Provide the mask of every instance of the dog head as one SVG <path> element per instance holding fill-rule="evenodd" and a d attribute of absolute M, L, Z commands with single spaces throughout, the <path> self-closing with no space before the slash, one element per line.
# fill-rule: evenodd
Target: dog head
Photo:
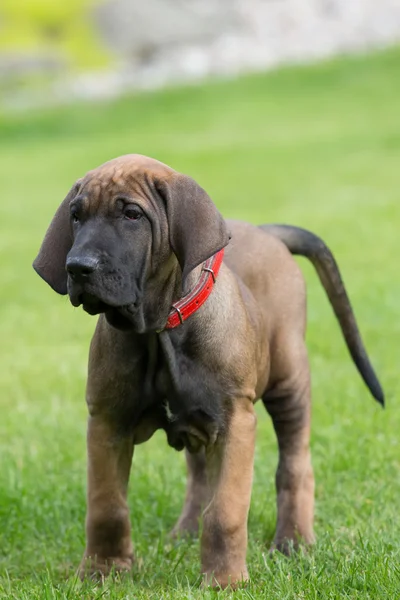
<path fill-rule="evenodd" d="M 184 290 L 185 280 L 192 270 L 228 243 L 229 237 L 224 220 L 207 194 L 194 180 L 175 171 L 158 161 L 138 155 L 128 155 L 113 160 L 88 173 L 74 185 L 58 209 L 47 231 L 38 255 L 33 264 L 35 270 L 57 293 L 69 295 L 72 305 L 83 307 L 90 315 L 105 312 L 110 323 L 119 326 L 126 325 L 125 320 L 139 332 L 159 326 L 161 320 L 166 318 L 163 300 L 169 297 L 168 290 L 177 285 L 177 270 L 179 277 L 179 288 Z M 146 314 L 146 305 L 152 307 L 153 315 Z M 159 296 L 149 303 L 149 294 Z"/>

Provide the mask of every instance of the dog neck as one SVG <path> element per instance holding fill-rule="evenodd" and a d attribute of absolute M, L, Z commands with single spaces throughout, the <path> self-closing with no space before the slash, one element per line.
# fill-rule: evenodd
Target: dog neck
<path fill-rule="evenodd" d="M 189 292 L 176 302 L 172 306 L 164 329 L 171 329 L 177 327 L 198 310 L 204 303 L 212 292 L 221 265 L 223 260 L 224 253 L 224 249 L 222 249 L 212 256 L 200 266 L 200 274 L 195 285 L 191 288 Z"/>
<path fill-rule="evenodd" d="M 122 323 L 120 317 L 115 318 L 115 314 L 106 314 L 109 324 L 120 329 L 129 330 L 133 328 L 136 333 L 142 334 L 154 332 L 159 333 L 165 329 L 171 329 L 177 327 L 197 311 L 210 296 L 223 259 L 224 250 L 221 250 L 191 271 L 186 278 L 183 285 L 181 270 L 174 255 L 172 261 L 165 265 L 164 269 L 158 271 L 156 276 L 147 282 L 148 287 L 145 295 L 146 299 L 136 311 L 123 315 Z"/>

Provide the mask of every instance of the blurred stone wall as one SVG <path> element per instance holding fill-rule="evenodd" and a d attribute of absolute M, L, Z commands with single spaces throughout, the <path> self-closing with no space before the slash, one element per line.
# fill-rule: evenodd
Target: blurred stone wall
<path fill-rule="evenodd" d="M 32 7 L 41 6 L 42 21 L 37 23 L 38 44 L 31 49 L 21 47 L 15 54 L 5 51 L 1 36 L 8 21 L 0 3 L 0 105 L 15 107 L 36 104 L 68 102 L 74 97 L 91 99 L 116 96 L 130 89 L 158 87 L 173 82 L 201 79 L 208 76 L 228 76 L 247 71 L 263 70 L 279 64 L 311 61 L 341 53 L 352 53 L 386 46 L 400 42 L 400 0 L 70 0 L 62 5 L 50 0 L 32 0 Z M 15 12 L 21 26 L 28 27 L 29 16 L 15 4 Z M 17 37 L 23 39 L 23 27 Z"/>
<path fill-rule="evenodd" d="M 160 84 L 172 80 L 203 77 L 218 74 L 233 74 L 249 70 L 264 69 L 276 64 L 314 60 L 340 53 L 347 53 L 385 46 L 400 40 L 400 0 L 107 0 L 93 11 L 96 26 L 107 45 L 121 58 L 120 67 L 140 84 Z"/>

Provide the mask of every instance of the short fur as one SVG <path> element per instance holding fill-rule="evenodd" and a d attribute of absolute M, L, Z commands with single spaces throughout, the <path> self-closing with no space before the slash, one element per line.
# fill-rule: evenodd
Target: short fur
<path fill-rule="evenodd" d="M 126 494 L 134 446 L 149 439 L 157 429 L 164 429 L 170 446 L 187 452 L 188 484 L 184 508 L 174 530 L 174 534 L 197 530 L 199 517 L 203 516 L 201 559 L 205 585 L 235 586 L 249 577 L 246 565 L 247 521 L 251 493 L 256 423 L 254 403 L 260 397 L 273 421 L 279 448 L 279 463 L 276 478 L 278 517 L 273 547 L 287 553 L 300 542 L 313 543 L 314 480 L 309 447 L 310 425 L 310 375 L 304 338 L 306 323 L 306 293 L 303 277 L 290 252 L 307 255 L 315 265 L 335 311 L 353 359 L 376 399 L 383 403 L 383 395 L 360 338 L 355 319 L 335 261 L 323 242 L 307 231 L 287 226 L 254 226 L 239 222 L 225 222 L 206 193 L 191 179 L 154 160 L 138 155 L 127 155 L 111 161 L 90 172 L 73 186 L 51 223 L 33 267 L 57 293 L 68 293 L 72 304 L 100 317 L 91 343 L 87 389 L 88 421 L 88 476 L 87 545 L 79 573 L 107 575 L 111 568 L 129 569 L 134 559 Z M 205 260 L 225 246 L 225 258 L 211 296 L 199 310 L 177 329 L 163 330 L 171 305 L 195 285 Z"/>

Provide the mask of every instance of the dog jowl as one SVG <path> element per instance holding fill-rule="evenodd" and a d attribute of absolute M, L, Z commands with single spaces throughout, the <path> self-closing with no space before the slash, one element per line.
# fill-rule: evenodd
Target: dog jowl
<path fill-rule="evenodd" d="M 58 294 L 69 294 L 70 302 L 99 317 L 90 348 L 87 389 L 88 419 L 88 487 L 85 554 L 80 567 L 81 575 L 107 575 L 111 569 L 130 570 L 134 557 L 126 496 L 134 446 L 149 439 L 157 429 L 164 429 L 170 446 L 186 452 L 188 475 L 186 499 L 173 533 L 195 532 L 202 516 L 201 565 L 205 585 L 234 587 L 249 578 L 246 564 L 247 520 L 251 493 L 256 425 L 254 402 L 261 398 L 272 420 L 278 441 L 279 457 L 276 480 L 277 494 L 277 524 L 273 547 L 287 553 L 301 543 L 313 543 L 314 480 L 309 447 L 310 429 L 310 375 L 305 344 L 306 298 L 304 279 L 291 254 L 307 256 L 315 267 L 334 310 L 352 358 L 373 396 L 383 405 L 383 393 L 368 358 L 336 262 L 325 244 L 312 233 L 292 226 L 266 225 L 258 227 L 242 222 L 224 220 L 205 191 L 196 182 L 157 161 L 138 155 L 127 155 L 108 162 L 78 180 L 59 207 L 47 231 L 33 268 Z"/>

